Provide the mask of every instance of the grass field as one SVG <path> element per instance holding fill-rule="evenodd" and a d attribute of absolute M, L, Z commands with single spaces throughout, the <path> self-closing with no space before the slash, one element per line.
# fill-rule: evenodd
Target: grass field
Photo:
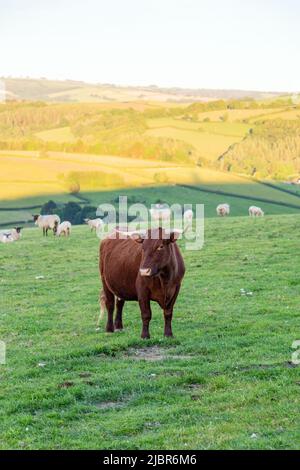
<path fill-rule="evenodd" d="M 0 224 L 20 219 L 14 219 L 15 214 L 3 213 L 1 209 L 9 207 L 19 209 L 34 205 L 39 206 L 51 198 L 57 202 L 78 201 L 76 196 L 69 194 L 66 178 L 72 172 L 99 171 L 112 177 L 117 177 L 122 182 L 119 188 L 103 187 L 101 179 L 96 187 L 90 186 L 86 182 L 81 188 L 81 194 L 89 199 L 94 203 L 109 202 L 111 198 L 115 198 L 120 192 L 138 197 L 146 202 L 149 206 L 159 198 L 169 203 L 173 203 L 186 196 L 186 191 L 173 185 L 184 184 L 201 188 L 203 192 L 188 191 L 186 203 L 202 202 L 206 204 L 209 216 L 214 215 L 216 205 L 225 198 L 232 206 L 234 215 L 242 215 L 246 213 L 248 207 L 255 202 L 255 198 L 261 199 L 268 214 L 295 212 L 300 205 L 299 190 L 291 185 L 277 185 L 291 190 L 291 194 L 263 185 L 249 178 L 232 173 L 227 173 L 197 166 L 160 161 L 142 160 L 122 157 L 97 155 L 55 152 L 47 152 L 46 158 L 41 158 L 39 152 L 7 152 L 1 152 L 0 158 Z M 164 187 L 156 181 L 157 176 L 162 176 L 165 181 Z M 225 195 L 212 194 L 211 191 L 225 193 Z M 291 207 L 281 207 L 280 203 L 286 204 Z M 240 200 L 239 196 L 246 199 Z"/>
<path fill-rule="evenodd" d="M 53 129 L 36 133 L 36 137 L 37 137 L 42 140 L 48 142 L 74 142 L 75 138 L 71 131 L 70 127 L 68 126 L 56 128 Z"/>
<path fill-rule="evenodd" d="M 199 152 L 200 157 L 204 157 L 210 160 L 214 160 L 228 149 L 228 146 L 240 139 L 234 138 L 234 140 L 231 136 L 219 135 L 214 135 L 214 139 L 209 132 L 205 132 L 190 130 L 184 130 L 172 127 L 164 127 L 162 128 L 153 129 L 146 131 L 147 135 L 157 137 L 169 138 L 177 140 L 181 140 L 190 144 Z"/>
<path fill-rule="evenodd" d="M 159 118 L 157 119 L 150 119 L 146 122 L 149 128 L 146 132 L 147 135 L 157 137 L 170 138 L 183 141 L 192 145 L 197 150 L 199 155 L 210 161 L 214 161 L 227 150 L 229 146 L 242 140 L 250 129 L 249 125 L 238 122 L 192 122 L 181 119 L 167 118 Z"/>
<path fill-rule="evenodd" d="M 178 185 L 151 186 L 136 188 L 127 188 L 107 191 L 86 191 L 81 193 L 79 197 L 84 197 L 91 205 L 96 207 L 100 204 L 109 203 L 117 204 L 119 196 L 127 196 L 129 205 L 133 202 L 139 202 L 145 204 L 149 209 L 155 203 L 159 201 L 171 204 L 204 204 L 205 216 L 209 218 L 216 217 L 216 207 L 221 202 L 228 202 L 231 207 L 231 216 L 247 216 L 249 205 L 260 205 L 267 215 L 300 213 L 300 196 L 295 190 L 295 195 L 289 194 L 270 187 L 243 179 L 237 179 L 236 183 L 226 184 L 225 181 L 196 184 L 185 187 Z M 64 193 L 54 193 L 10 200 L 1 201 L 0 208 L 0 226 L 11 226 L 20 221 L 30 221 L 32 213 L 37 213 L 42 205 L 50 199 L 60 204 L 70 201 L 77 202 L 82 202 L 78 197 Z"/>
<path fill-rule="evenodd" d="M 140 315 L 137 303 L 127 303 L 124 314 L 125 332 L 110 335 L 94 329 L 98 311 L 98 239 L 90 234 L 87 227 L 75 227 L 70 239 L 44 239 L 38 229 L 25 229 L 21 242 L 0 246 L 0 290 L 2 314 L 0 318 L 0 338 L 7 344 L 7 364 L 0 366 L 0 411 L 1 425 L 0 448 L 5 449 L 105 449 L 299 449 L 300 430 L 299 413 L 299 368 L 291 364 L 292 342 L 300 339 L 299 322 L 299 272 L 295 257 L 299 250 L 300 215 L 282 215 L 253 220 L 248 218 L 208 219 L 205 224 L 205 245 L 201 252 L 186 251 L 181 243 L 187 270 L 182 289 L 175 307 L 173 326 L 175 338 L 170 340 L 163 339 L 162 313 L 154 306 L 150 342 L 140 340 Z M 241 295 L 241 288 L 253 295 Z"/>
<path fill-rule="evenodd" d="M 281 108 L 275 108 L 271 109 L 265 108 L 259 109 L 244 109 L 222 110 L 218 110 L 203 112 L 198 114 L 198 118 L 201 122 L 206 119 L 210 119 L 212 121 L 220 122 L 226 113 L 228 122 L 233 122 L 247 120 L 255 121 L 259 118 L 266 116 L 273 120 L 273 113 L 274 117 L 278 112 L 282 112 L 284 110 Z"/>

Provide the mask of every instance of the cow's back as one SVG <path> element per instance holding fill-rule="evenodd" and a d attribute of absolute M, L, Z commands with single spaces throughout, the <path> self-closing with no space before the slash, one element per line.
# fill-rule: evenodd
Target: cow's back
<path fill-rule="evenodd" d="M 113 239 L 108 237 L 101 242 L 100 249 L 100 272 L 102 281 L 114 295 L 125 300 L 137 300 L 136 284 L 136 280 L 138 273 L 142 255 L 142 250 L 141 245 L 129 238 L 127 239 Z"/>

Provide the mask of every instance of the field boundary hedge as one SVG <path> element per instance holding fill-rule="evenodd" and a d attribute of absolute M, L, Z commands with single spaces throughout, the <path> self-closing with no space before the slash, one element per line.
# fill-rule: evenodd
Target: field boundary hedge
<path fill-rule="evenodd" d="M 193 190 L 220 195 L 234 197 L 247 200 L 261 202 L 276 205 L 292 208 L 300 210 L 300 205 L 293 204 L 284 202 L 267 199 L 253 196 L 239 195 L 235 193 L 232 193 L 219 190 L 214 190 L 197 186 L 190 185 L 184 184 L 178 184 L 177 186 Z"/>

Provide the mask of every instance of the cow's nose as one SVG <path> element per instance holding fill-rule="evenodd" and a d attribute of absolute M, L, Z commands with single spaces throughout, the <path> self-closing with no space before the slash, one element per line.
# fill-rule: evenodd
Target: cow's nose
<path fill-rule="evenodd" d="M 148 269 L 140 269 L 140 272 L 141 276 L 150 276 L 151 274 L 151 268 L 146 268 Z"/>

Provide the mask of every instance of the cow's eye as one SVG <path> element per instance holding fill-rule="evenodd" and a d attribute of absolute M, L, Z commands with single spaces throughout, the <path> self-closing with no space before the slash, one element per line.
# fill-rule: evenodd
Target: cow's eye
<path fill-rule="evenodd" d="M 164 247 L 165 246 L 161 245 L 157 248 L 157 251 L 159 251 L 163 249 Z"/>

